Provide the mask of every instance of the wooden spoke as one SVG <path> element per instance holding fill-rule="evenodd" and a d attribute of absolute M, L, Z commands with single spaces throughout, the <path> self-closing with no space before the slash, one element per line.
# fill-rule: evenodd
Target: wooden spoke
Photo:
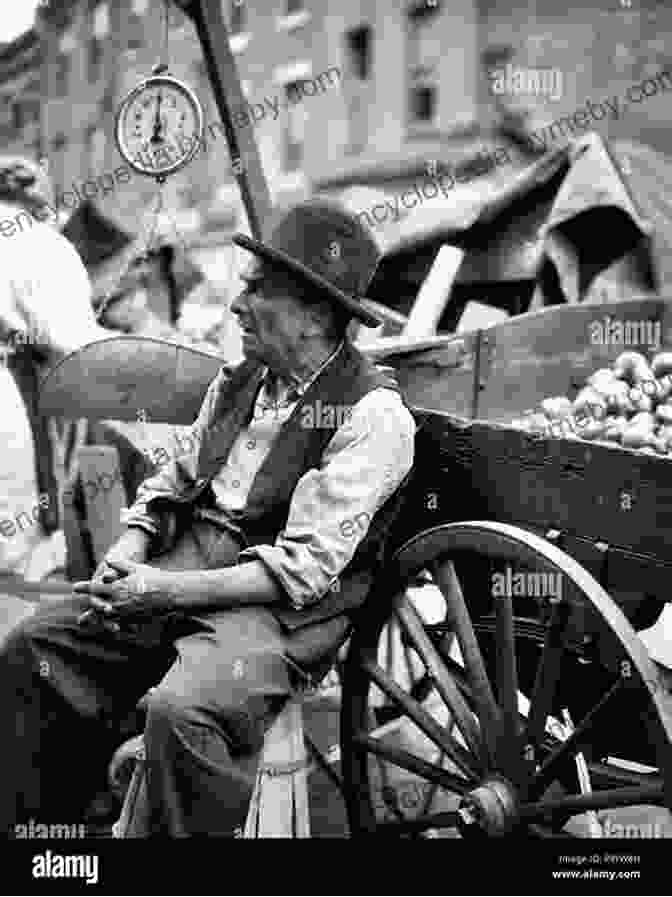
<path fill-rule="evenodd" d="M 432 803 L 438 791 L 438 785 L 433 783 L 429 788 L 425 797 L 420 815 L 422 817 L 428 814 Z M 446 756 L 444 753 L 440 753 L 438 760 L 439 765 L 443 768 L 443 764 Z"/>
<path fill-rule="evenodd" d="M 566 624 L 569 614 L 569 604 L 564 602 L 554 602 L 532 694 L 526 732 L 527 741 L 539 746 L 543 738 L 547 719 L 551 709 L 560 675 L 562 658 L 565 650 L 563 639 Z"/>
<path fill-rule="evenodd" d="M 391 746 L 369 736 L 361 731 L 353 735 L 353 743 L 360 747 L 398 767 L 404 769 L 440 786 L 450 792 L 462 795 L 468 792 L 472 786 L 466 780 L 437 767 L 402 749 Z"/>
<path fill-rule="evenodd" d="M 520 783 L 524 780 L 525 772 L 521 764 L 518 701 L 518 682 L 513 620 L 513 603 L 510 597 L 500 597 L 495 599 L 495 611 L 497 626 L 497 678 L 499 703 L 503 711 L 502 736 L 498 744 L 498 766 L 509 774 L 514 781 Z"/>
<path fill-rule="evenodd" d="M 458 744 L 452 742 L 448 733 L 425 709 L 408 695 L 376 664 L 371 661 L 364 661 L 364 668 L 371 678 L 390 699 L 400 705 L 406 714 L 431 741 L 450 757 L 455 764 L 471 781 L 475 781 L 477 777 L 477 771 L 474 767 L 472 756 Z"/>
<path fill-rule="evenodd" d="M 413 646 L 425 664 L 436 685 L 437 690 L 448 708 L 452 713 L 469 749 L 473 752 L 481 765 L 484 761 L 482 745 L 478 728 L 470 711 L 459 690 L 446 671 L 443 662 L 424 629 L 422 621 L 415 607 L 403 595 L 395 601 L 395 614 L 413 642 Z"/>
<path fill-rule="evenodd" d="M 622 688 L 623 679 L 619 678 L 603 696 L 599 701 L 584 717 L 574 731 L 544 762 L 530 784 L 529 792 L 531 796 L 539 796 L 548 785 L 553 781 L 557 774 L 557 770 L 569 759 L 579 752 L 583 743 L 589 741 L 590 731 L 600 713 L 617 692 Z"/>
<path fill-rule="evenodd" d="M 467 678 L 465 670 L 460 664 L 451 657 L 445 654 L 441 644 L 436 644 L 437 652 L 439 652 L 448 672 L 454 680 L 463 696 L 468 703 L 473 712 L 476 712 L 476 706 L 474 693 Z"/>
<path fill-rule="evenodd" d="M 344 784 L 341 778 L 333 769 L 331 764 L 326 760 L 324 756 L 307 734 L 304 731 L 304 741 L 307 749 L 312 758 L 341 794 L 344 794 Z"/>
<path fill-rule="evenodd" d="M 531 819 L 555 813 L 562 814 L 577 814 L 592 810 L 596 811 L 619 807 L 651 804 L 658 805 L 665 803 L 664 785 L 644 784 L 639 786 L 616 789 L 603 790 L 584 795 L 571 795 L 554 799 L 520 804 L 519 811 L 521 818 Z"/>
<path fill-rule="evenodd" d="M 499 713 L 481 653 L 457 576 L 452 562 L 437 563 L 432 568 L 435 581 L 445 599 L 448 612 L 448 619 L 453 625 L 473 691 L 484 736 L 485 747 L 491 764 L 495 761 L 498 729 L 499 727 Z"/>

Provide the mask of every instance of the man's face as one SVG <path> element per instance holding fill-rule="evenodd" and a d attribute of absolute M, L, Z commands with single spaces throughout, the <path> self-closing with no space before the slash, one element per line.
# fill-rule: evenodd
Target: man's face
<path fill-rule="evenodd" d="M 255 258 L 240 275 L 246 286 L 230 307 L 236 317 L 243 333 L 242 349 L 246 358 L 254 358 L 272 367 L 282 367 L 296 358 L 307 321 L 307 308 L 291 295 L 291 280 Z"/>

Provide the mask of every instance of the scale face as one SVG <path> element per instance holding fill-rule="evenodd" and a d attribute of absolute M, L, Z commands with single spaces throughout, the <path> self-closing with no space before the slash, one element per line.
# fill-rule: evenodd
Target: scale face
<path fill-rule="evenodd" d="M 204 119 L 202 107 L 194 92 L 180 80 L 169 75 L 152 75 L 132 89 L 122 101 L 117 112 L 115 126 L 115 138 L 120 154 L 131 167 L 141 174 L 157 178 L 162 178 L 179 170 L 191 161 L 201 145 L 203 135 Z"/>

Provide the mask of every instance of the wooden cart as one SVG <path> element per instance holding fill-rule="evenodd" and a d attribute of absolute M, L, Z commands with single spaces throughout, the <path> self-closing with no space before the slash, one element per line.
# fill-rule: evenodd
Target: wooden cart
<path fill-rule="evenodd" d="M 587 376 L 626 348 L 591 344 L 591 325 L 609 315 L 615 320 L 660 322 L 663 345 L 671 344 L 670 305 L 662 299 L 603 306 L 564 307 L 520 316 L 488 330 L 373 354 L 394 367 L 419 424 L 414 473 L 385 573 L 358 618 L 345 667 L 341 731 L 344 786 L 352 835 L 379 832 L 400 835 L 459 830 L 463 835 L 564 837 L 588 831 L 599 834 L 610 812 L 629 806 L 672 806 L 672 700 L 636 631 L 654 625 L 670 595 L 672 557 L 672 458 L 628 450 L 612 444 L 534 436 L 506 424 L 548 396 L 574 395 Z M 441 613 L 423 617 L 423 590 L 441 598 Z"/>

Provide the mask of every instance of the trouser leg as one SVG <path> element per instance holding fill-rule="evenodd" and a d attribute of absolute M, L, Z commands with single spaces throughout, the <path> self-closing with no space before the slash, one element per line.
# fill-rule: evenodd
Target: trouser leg
<path fill-rule="evenodd" d="M 152 833 L 176 837 L 198 834 L 230 834 L 244 824 L 265 733 L 292 690 L 284 658 L 285 640 L 279 624 L 267 609 L 255 607 L 211 615 L 203 619 L 205 630 L 176 641 L 178 658 L 158 687 L 150 692 L 145 741 L 147 757 L 147 778 Z"/>
<path fill-rule="evenodd" d="M 0 646 L 0 704 L 4 717 L 0 771 L 0 835 L 12 830 L 13 825 L 31 819 L 63 823 L 65 814 L 79 820 L 100 784 L 104 783 L 107 765 L 119 739 L 117 721 L 132 709 L 142 695 L 162 678 L 175 659 L 174 638 L 199 627 L 184 620 L 164 619 L 147 626 L 131 627 L 124 625 L 116 635 L 98 626 L 79 626 L 77 618 L 89 604 L 84 596 L 41 605 L 37 613 L 14 628 Z M 203 531 L 198 539 L 188 532 L 173 551 L 155 562 L 160 566 L 176 569 L 193 569 L 206 564 L 201 552 L 209 534 Z"/>
<path fill-rule="evenodd" d="M 2 737 L 2 761 L 0 765 L 0 834 L 11 831 L 13 825 L 31 818 L 43 821 L 65 822 L 64 814 L 79 820 L 98 786 L 103 782 L 107 763 L 118 739 L 114 722 L 131 709 L 148 688 L 158 680 L 172 663 L 175 653 L 170 642 L 149 644 L 145 637 L 122 632 L 115 634 L 96 626 L 86 627 L 77 624 L 77 618 L 89 605 L 83 597 L 54 602 L 20 624 L 7 637 L 0 651 L 0 703 L 6 723 Z"/>

